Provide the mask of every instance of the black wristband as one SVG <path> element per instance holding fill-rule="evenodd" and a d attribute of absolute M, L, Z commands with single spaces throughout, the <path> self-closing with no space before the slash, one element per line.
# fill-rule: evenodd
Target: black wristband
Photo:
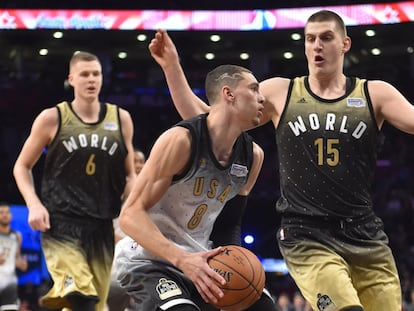
<path fill-rule="evenodd" d="M 244 214 L 247 204 L 247 196 L 237 195 L 227 202 L 216 220 L 213 229 L 209 239 L 213 242 L 214 246 L 233 245 L 241 245 L 241 227 Z"/>

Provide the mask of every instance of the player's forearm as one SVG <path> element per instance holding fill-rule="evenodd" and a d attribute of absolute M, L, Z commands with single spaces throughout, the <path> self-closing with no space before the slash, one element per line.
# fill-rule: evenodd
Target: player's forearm
<path fill-rule="evenodd" d="M 14 168 L 13 172 L 17 186 L 19 190 L 29 209 L 33 206 L 41 204 L 40 198 L 36 193 L 33 178 L 31 171 L 24 167 L 18 164 L 16 164 Z"/>
<path fill-rule="evenodd" d="M 173 102 L 178 112 L 183 119 L 187 119 L 195 116 L 209 111 L 210 107 L 203 102 L 200 98 L 195 95 L 189 85 L 184 72 L 180 64 L 179 63 L 175 63 L 168 66 L 163 68 L 163 69 Z"/>
<path fill-rule="evenodd" d="M 27 260 L 26 260 L 22 258 L 18 258 L 16 261 L 16 268 L 21 271 L 23 272 L 27 270 L 28 268 L 28 264 Z"/>
<path fill-rule="evenodd" d="M 150 217 L 147 212 L 134 209 L 133 211 L 127 207 L 124 207 L 119 219 L 120 229 L 133 239 L 140 245 L 152 254 L 165 260 L 176 266 L 179 259 L 183 254 L 184 252 L 164 236 Z"/>

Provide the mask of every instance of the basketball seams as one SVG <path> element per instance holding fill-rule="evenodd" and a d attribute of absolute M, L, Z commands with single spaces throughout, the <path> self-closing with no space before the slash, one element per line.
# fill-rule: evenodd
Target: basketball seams
<path fill-rule="evenodd" d="M 250 286 L 251 285 L 255 286 L 256 285 L 252 283 L 255 279 L 255 271 L 249 257 L 247 256 L 238 249 L 235 249 L 232 251 L 236 250 L 240 253 L 239 254 L 243 256 L 245 260 L 245 262 L 247 262 L 250 269 L 251 275 L 251 281 L 245 276 L 235 269 L 234 267 L 227 263 L 218 259 L 219 257 L 217 256 L 213 258 L 209 260 L 212 261 L 218 262 L 229 269 L 230 270 L 235 273 L 242 279 L 247 282 L 247 286 L 242 289 L 244 289 Z M 239 267 L 241 265 L 240 264 L 236 262 Z M 232 255 L 233 257 L 236 255 Z"/>
<path fill-rule="evenodd" d="M 223 252 L 209 259 L 209 264 L 217 273 L 221 274 L 224 278 L 228 277 L 229 281 L 224 286 L 218 285 L 224 291 L 224 296 L 215 307 L 224 309 L 229 311 L 246 309 L 259 299 L 262 293 L 265 281 L 265 275 L 260 262 L 254 253 L 242 247 L 233 245 L 223 246 Z M 227 276 L 226 273 L 233 273 Z"/>

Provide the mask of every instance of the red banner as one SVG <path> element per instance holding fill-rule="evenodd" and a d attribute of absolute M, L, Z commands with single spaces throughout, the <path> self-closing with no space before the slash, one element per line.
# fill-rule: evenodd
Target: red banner
<path fill-rule="evenodd" d="M 347 25 L 387 24 L 392 23 L 410 22 L 414 21 L 414 0 L 406 2 L 356 5 L 299 8 L 258 10 L 226 11 L 195 11 L 173 10 L 63 10 L 41 9 L 37 10 L 23 9 L 0 9 L 0 29 L 96 29 L 119 30 L 153 30 L 157 29 L 178 30 L 258 30 L 296 28 L 303 27 L 308 17 L 314 12 L 321 9 L 330 9 L 341 15 Z"/>

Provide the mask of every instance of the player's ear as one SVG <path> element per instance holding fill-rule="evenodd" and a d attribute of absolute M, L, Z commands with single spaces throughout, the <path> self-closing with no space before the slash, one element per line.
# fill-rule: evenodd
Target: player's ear
<path fill-rule="evenodd" d="M 345 36 L 343 42 L 343 47 L 342 49 L 344 54 L 348 52 L 350 50 L 351 46 L 351 38 L 347 36 Z"/>
<path fill-rule="evenodd" d="M 232 101 L 234 101 L 234 95 L 230 88 L 228 87 L 224 87 L 223 90 L 225 96 L 227 100 Z"/>
<path fill-rule="evenodd" d="M 69 74 L 67 80 L 69 85 L 72 86 L 73 86 L 73 78 L 72 74 Z"/>

